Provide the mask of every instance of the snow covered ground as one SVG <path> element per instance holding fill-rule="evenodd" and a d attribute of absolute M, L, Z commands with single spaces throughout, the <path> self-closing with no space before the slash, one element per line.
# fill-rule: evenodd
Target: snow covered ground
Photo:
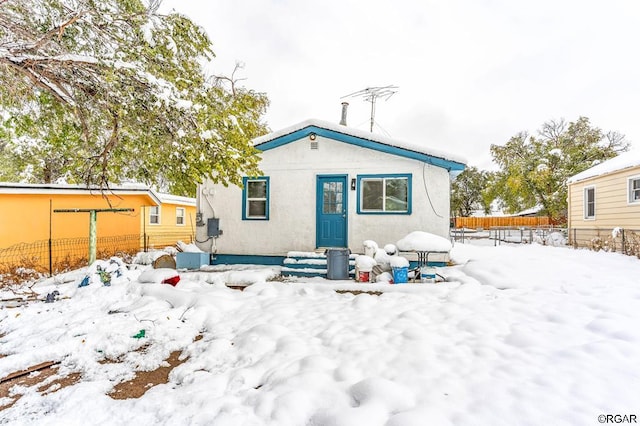
<path fill-rule="evenodd" d="M 78 271 L 43 282 L 35 288 L 43 299 L 56 289 L 60 294 L 55 302 L 38 301 L 0 311 L 0 377 L 45 361 L 61 361 L 59 373 L 81 372 L 81 382 L 44 395 L 31 388 L 12 406 L 0 412 L 0 423 L 51 425 L 119 424 L 152 425 L 391 425 L 597 425 L 600 415 L 640 416 L 640 260 L 618 254 L 535 245 L 492 247 L 456 244 L 450 254 L 457 266 L 437 269 L 448 281 L 435 284 L 366 284 L 318 279 L 272 282 L 278 268 L 257 268 L 180 273 L 178 285 L 158 284 L 151 272 L 140 282 L 141 269 L 130 270 L 112 263 L 110 287 L 95 279 L 78 288 L 87 271 Z M 135 371 L 156 369 L 176 349 L 187 360 L 172 371 L 168 383 L 153 387 L 138 399 L 114 400 L 107 395 L 116 383 L 132 379 Z M 338 293 L 339 288 L 382 290 L 381 295 Z M 243 292 L 228 288 L 225 284 L 250 284 Z M 10 395 L 0 395 L 0 406 L 7 405 Z M 104 365 L 103 359 L 118 360 Z"/>

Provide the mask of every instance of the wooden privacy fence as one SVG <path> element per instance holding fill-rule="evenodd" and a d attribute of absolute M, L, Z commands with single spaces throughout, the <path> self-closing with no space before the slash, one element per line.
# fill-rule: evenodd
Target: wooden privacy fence
<path fill-rule="evenodd" d="M 552 221 L 547 217 L 506 217 L 457 217 L 452 219 L 453 228 L 458 228 L 479 229 L 477 228 L 488 229 L 494 227 L 531 227 L 550 226 Z"/>

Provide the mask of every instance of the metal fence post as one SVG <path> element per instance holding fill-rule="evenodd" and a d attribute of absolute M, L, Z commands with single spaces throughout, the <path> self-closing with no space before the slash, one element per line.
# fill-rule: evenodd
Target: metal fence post
<path fill-rule="evenodd" d="M 627 253 L 625 241 L 625 234 L 624 229 L 621 229 L 621 233 L 622 249 L 623 254 L 625 254 L 626 256 Z"/>

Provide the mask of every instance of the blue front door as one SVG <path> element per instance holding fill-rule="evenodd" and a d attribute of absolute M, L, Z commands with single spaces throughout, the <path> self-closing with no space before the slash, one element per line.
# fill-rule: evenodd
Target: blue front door
<path fill-rule="evenodd" d="M 347 175 L 340 175 L 338 176 L 317 176 L 316 219 L 316 247 L 347 247 Z"/>

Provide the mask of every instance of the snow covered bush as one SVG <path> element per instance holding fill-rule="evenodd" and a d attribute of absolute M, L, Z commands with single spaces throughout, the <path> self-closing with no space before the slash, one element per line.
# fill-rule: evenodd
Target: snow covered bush
<path fill-rule="evenodd" d="M 609 251 L 609 243 L 605 240 L 598 236 L 591 239 L 588 244 L 589 249 L 595 251 L 601 251 L 599 250 Z"/>
<path fill-rule="evenodd" d="M 13 267 L 11 268 L 2 268 L 4 269 L 0 275 L 0 288 L 5 288 L 17 284 L 30 283 L 34 283 L 43 276 L 43 275 L 34 269 L 30 267 Z"/>
<path fill-rule="evenodd" d="M 614 252 L 618 251 L 622 253 L 640 258 L 640 235 L 634 231 L 626 230 L 619 227 L 617 227 L 612 230 L 611 234 L 604 238 L 598 236 L 591 239 L 588 246 L 591 250 L 598 251 L 602 250 L 608 252 Z"/>
<path fill-rule="evenodd" d="M 637 232 L 627 230 L 624 234 L 624 239 L 623 252 L 628 255 L 635 256 L 640 258 L 640 236 Z"/>
<path fill-rule="evenodd" d="M 552 232 L 546 237 L 545 242 L 546 245 L 558 247 L 561 246 L 565 246 L 567 243 L 567 239 L 563 233 L 558 231 L 554 232 Z"/>

